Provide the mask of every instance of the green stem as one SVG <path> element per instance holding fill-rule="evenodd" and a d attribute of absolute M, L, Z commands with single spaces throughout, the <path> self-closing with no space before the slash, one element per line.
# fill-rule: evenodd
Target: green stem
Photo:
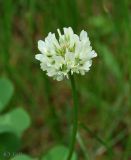
<path fill-rule="evenodd" d="M 73 119 L 73 126 L 72 135 L 70 149 L 67 159 L 67 160 L 71 160 L 75 146 L 76 140 L 77 131 L 78 127 L 78 100 L 76 88 L 74 76 L 70 74 L 70 78 L 72 90 L 72 94 L 74 103 L 74 108 L 73 112 L 74 110 Z"/>

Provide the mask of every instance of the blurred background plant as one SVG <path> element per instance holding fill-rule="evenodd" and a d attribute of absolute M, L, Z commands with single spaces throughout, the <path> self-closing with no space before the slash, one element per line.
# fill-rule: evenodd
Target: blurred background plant
<path fill-rule="evenodd" d="M 30 114 L 32 121 L 32 125 L 22 137 L 22 143 L 21 152 L 31 155 L 33 157 L 37 157 L 49 149 L 56 144 L 62 144 L 69 145 L 69 139 L 68 134 L 69 128 L 72 102 L 70 88 L 68 81 L 57 82 L 50 79 L 40 70 L 37 62 L 34 58 L 35 54 L 38 53 L 37 46 L 37 41 L 44 38 L 48 32 L 55 32 L 57 28 L 61 28 L 71 26 L 77 34 L 83 29 L 87 31 L 93 46 L 98 53 L 98 57 L 95 61 L 91 71 L 85 77 L 77 76 L 77 84 L 79 92 L 80 101 L 79 116 L 79 121 L 85 124 L 85 126 L 80 127 L 81 135 L 80 139 L 84 139 L 84 150 L 80 143 L 77 143 L 76 150 L 80 160 L 85 160 L 85 152 L 88 152 L 89 159 L 96 160 L 98 159 L 103 160 L 109 159 L 118 160 L 131 160 L 131 102 L 130 96 L 131 94 L 131 38 L 131 1 L 129 0 L 73 0 L 13 0 L 0 0 L 0 72 L 2 77 L 7 77 L 12 81 L 15 86 L 15 92 L 9 106 L 6 110 L 14 110 L 14 106 L 24 106 L 24 109 Z M 110 146 L 112 156 L 108 153 L 106 145 Z M 3 94 L 4 89 L 2 84 L 0 90 Z M 0 131 L 2 130 L 0 125 Z M 0 144 L 2 144 L 1 139 Z"/>
<path fill-rule="evenodd" d="M 6 160 L 12 158 L 12 155 L 17 152 L 20 151 L 22 142 L 21 139 L 22 136 L 24 131 L 30 126 L 30 119 L 27 113 L 23 108 L 19 107 L 12 110 L 7 113 L 0 114 L 0 159 L 2 160 Z M 13 94 L 14 89 L 12 84 L 8 79 L 2 78 L 0 80 L 0 112 L 4 112 L 4 110 L 6 110 L 7 105 L 11 98 Z"/>

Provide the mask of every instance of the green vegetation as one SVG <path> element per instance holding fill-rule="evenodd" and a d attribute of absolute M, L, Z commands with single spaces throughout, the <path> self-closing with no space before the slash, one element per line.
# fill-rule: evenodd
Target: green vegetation
<path fill-rule="evenodd" d="M 27 113 L 24 109 L 19 107 L 19 108 L 12 109 L 14 110 L 7 113 L 0 114 L 0 159 L 2 160 L 11 158 L 13 154 L 14 153 L 19 151 L 21 147 L 21 138 L 23 134 L 24 131 L 29 127 L 30 123 L 30 119 Z M 2 78 L 0 80 L 0 111 L 2 112 L 6 107 L 9 101 L 13 94 L 13 86 L 11 82 L 8 79 Z"/>
<path fill-rule="evenodd" d="M 88 32 L 91 42 L 98 55 L 90 72 L 84 76 L 75 75 L 80 105 L 78 109 L 80 126 L 78 126 L 80 134 L 76 146 L 75 150 L 78 160 L 130 160 L 131 158 L 131 77 L 131 0 L 51 0 L 4 0 L 0 2 L 0 92 L 0 156 L 3 151 L 19 152 L 24 154 L 13 159 L 16 160 L 31 160 L 25 154 L 31 157 L 42 157 L 44 160 L 43 155 L 51 154 L 55 155 L 49 150 L 54 146 L 61 144 L 67 146 L 63 149 L 64 155 L 68 150 L 70 139 L 69 132 L 73 128 L 69 127 L 72 122 L 72 99 L 70 86 L 68 81 L 57 82 L 47 77 L 44 72 L 39 69 L 39 64 L 35 59 L 35 54 L 39 52 L 37 48 L 37 41 L 44 38 L 49 32 L 55 32 L 57 28 L 61 28 L 71 26 L 77 34 L 83 29 Z M 29 118 L 26 112 L 28 112 L 32 120 L 32 124 L 28 130 L 24 132 L 29 126 L 30 122 Z M 12 118 L 12 122 L 7 120 Z M 1 146 L 5 146 L 8 148 L 2 148 Z M 16 106 L 23 106 L 20 108 Z M 59 160 L 54 158 L 53 160 Z M 12 96 L 14 91 L 14 96 Z"/>

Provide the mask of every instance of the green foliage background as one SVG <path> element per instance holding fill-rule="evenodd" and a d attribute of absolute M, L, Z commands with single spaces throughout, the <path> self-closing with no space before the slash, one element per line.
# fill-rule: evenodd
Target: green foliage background
<path fill-rule="evenodd" d="M 98 137 L 112 147 L 112 160 L 129 160 L 131 157 L 131 84 L 131 0 L 43 0 L 0 0 L 0 76 L 8 77 L 15 84 L 15 94 L 6 110 L 11 109 L 15 106 L 24 106 L 32 118 L 32 126 L 23 137 L 22 152 L 36 157 L 47 150 L 55 144 L 62 143 L 69 144 L 69 137 L 68 137 L 70 122 L 71 124 L 72 101 L 69 82 L 67 81 L 57 82 L 47 77 L 40 69 L 39 64 L 34 58 L 35 54 L 39 52 L 37 48 L 37 41 L 44 38 L 50 32 L 56 32 L 56 29 L 71 26 L 78 35 L 82 29 L 87 30 L 92 44 L 99 56 L 93 61 L 93 65 L 90 72 L 84 76 L 76 76 L 80 101 L 79 114 L 79 120 L 91 129 L 91 133 L 80 129 L 81 135 L 84 140 L 90 159 L 108 160 L 110 157 L 104 146 L 98 141 Z M 81 160 L 86 159 L 78 143 L 76 150 Z"/>

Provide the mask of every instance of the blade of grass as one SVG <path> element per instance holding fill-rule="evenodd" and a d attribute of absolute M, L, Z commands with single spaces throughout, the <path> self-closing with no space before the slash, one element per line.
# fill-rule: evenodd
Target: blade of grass
<path fill-rule="evenodd" d="M 77 140 L 84 154 L 85 158 L 85 160 L 89 160 L 89 155 L 84 143 L 81 136 L 79 132 L 77 134 Z"/>
<path fill-rule="evenodd" d="M 113 154 L 114 154 L 112 149 L 110 145 L 109 147 L 109 144 L 106 142 L 92 131 L 89 127 L 85 126 L 83 123 L 79 123 L 79 126 L 89 133 L 92 137 L 93 137 L 101 144 L 105 147 L 109 155 L 109 159 L 112 159 L 113 158 Z"/>
<path fill-rule="evenodd" d="M 11 43 L 12 32 L 12 28 L 13 14 L 13 7 L 14 9 L 13 5 L 12 0 L 7 0 L 9 1 L 3 1 L 2 9 L 3 17 L 1 20 L 2 20 L 2 30 L 4 34 L 0 34 L 2 35 L 1 36 L 3 35 L 2 40 L 2 57 L 3 55 L 2 59 L 3 58 L 4 69 L 8 74 L 10 65 L 9 63 L 10 55 L 9 51 Z"/>
<path fill-rule="evenodd" d="M 60 126 L 59 122 L 60 124 L 59 118 L 57 114 L 54 106 L 53 106 L 51 94 L 51 84 L 47 76 L 44 74 L 44 85 L 46 98 L 47 104 L 49 107 L 50 115 L 48 117 L 48 121 L 52 129 L 52 134 L 53 132 L 54 138 L 55 138 L 59 141 L 61 141 L 60 137 L 61 133 Z"/>
<path fill-rule="evenodd" d="M 127 140 L 125 151 L 123 156 L 123 160 L 129 160 L 131 156 L 131 137 L 130 134 Z"/>

